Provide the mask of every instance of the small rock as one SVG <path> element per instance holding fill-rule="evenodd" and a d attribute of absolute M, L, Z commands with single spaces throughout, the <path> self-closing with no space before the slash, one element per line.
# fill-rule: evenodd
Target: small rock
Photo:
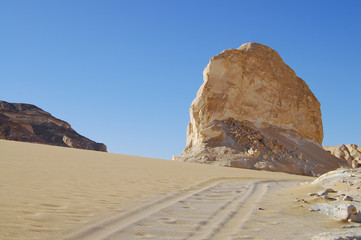
<path fill-rule="evenodd" d="M 308 209 L 312 212 L 321 212 L 321 209 L 313 206 L 312 206 Z"/>
<path fill-rule="evenodd" d="M 361 223 L 361 213 L 359 212 L 355 213 L 350 214 L 349 218 L 348 219 L 349 222 L 352 222 Z"/>
<path fill-rule="evenodd" d="M 316 196 L 318 194 L 316 193 L 308 193 L 308 196 Z"/>
<path fill-rule="evenodd" d="M 351 196 L 347 195 L 342 199 L 345 201 L 353 201 L 353 198 Z"/>
<path fill-rule="evenodd" d="M 329 199 L 330 197 L 326 194 L 326 195 L 321 196 L 325 199 Z"/>
<path fill-rule="evenodd" d="M 342 226 L 342 228 L 350 228 L 348 229 L 355 228 L 360 228 L 361 226 L 361 225 L 345 225 L 347 226 Z"/>
<path fill-rule="evenodd" d="M 317 193 L 318 196 L 322 196 L 327 195 L 327 192 L 325 191 L 321 191 Z"/>
<path fill-rule="evenodd" d="M 322 197 L 327 200 L 335 201 L 336 199 L 328 196 L 328 194 L 324 195 Z"/>
<path fill-rule="evenodd" d="M 304 199 L 302 199 L 296 198 L 296 201 L 299 202 L 307 203 L 309 202 Z"/>
<path fill-rule="evenodd" d="M 338 199 L 327 196 L 329 195 L 324 195 L 323 198 L 327 200 L 334 201 L 336 201 Z"/>
<path fill-rule="evenodd" d="M 331 188 L 328 188 L 324 191 L 327 193 L 337 193 L 337 191 L 336 191 Z"/>
<path fill-rule="evenodd" d="M 259 210 L 264 210 L 264 209 L 260 207 L 260 208 L 257 209 Z"/>

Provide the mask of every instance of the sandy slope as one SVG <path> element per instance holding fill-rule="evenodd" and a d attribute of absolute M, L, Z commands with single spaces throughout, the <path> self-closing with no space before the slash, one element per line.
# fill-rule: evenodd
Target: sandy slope
<path fill-rule="evenodd" d="M 293 192 L 282 191 L 286 187 L 297 185 L 301 181 L 310 181 L 314 178 L 280 173 L 220 167 L 90 151 L 34 144 L 0 140 L 0 239 L 184 239 L 241 239 L 266 238 L 287 239 L 288 234 L 293 232 L 302 236 L 304 230 L 296 226 L 302 223 L 308 224 L 315 232 L 324 230 L 313 225 L 308 219 L 312 213 L 304 211 L 301 218 L 298 203 L 292 202 Z M 328 227 L 326 219 L 315 215 L 320 222 L 325 221 L 324 228 Z M 296 219 L 297 225 L 292 224 L 292 218 Z M 282 225 L 288 228 L 282 230 Z M 269 232 L 265 235 L 263 229 Z"/>

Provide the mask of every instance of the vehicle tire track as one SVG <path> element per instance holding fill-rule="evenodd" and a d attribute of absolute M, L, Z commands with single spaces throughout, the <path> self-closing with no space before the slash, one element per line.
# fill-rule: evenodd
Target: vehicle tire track
<path fill-rule="evenodd" d="M 256 209 L 258 203 L 266 192 L 268 184 L 275 181 L 254 181 L 250 182 L 231 180 L 214 180 L 210 182 L 205 182 L 201 188 L 194 187 L 182 192 L 162 199 L 156 202 L 130 212 L 126 214 L 94 226 L 66 240 L 95 239 L 99 240 L 132 239 L 185 239 L 189 240 L 210 239 L 230 239 L 234 238 L 243 223 L 247 221 L 253 210 Z"/>
<path fill-rule="evenodd" d="M 219 183 L 219 182 L 227 180 L 224 178 L 215 178 L 206 180 L 184 189 L 182 189 L 177 192 L 172 194 L 150 202 L 132 210 L 126 212 L 101 221 L 95 223 L 84 227 L 67 235 L 62 239 L 66 240 L 100 240 L 109 235 L 109 233 L 114 231 L 114 229 L 118 229 L 123 228 L 159 210 L 185 198 Z"/>

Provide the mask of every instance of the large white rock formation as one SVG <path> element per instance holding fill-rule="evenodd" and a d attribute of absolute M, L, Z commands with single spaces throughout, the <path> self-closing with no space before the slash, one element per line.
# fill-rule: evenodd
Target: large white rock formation
<path fill-rule="evenodd" d="M 321 117 L 320 104 L 307 85 L 301 78 L 297 77 L 294 71 L 286 64 L 275 50 L 258 43 L 247 43 L 236 49 L 226 50 L 212 58 L 204 71 L 204 82 L 200 88 L 190 108 L 190 122 L 188 126 L 186 147 L 182 155 L 173 159 L 185 161 L 200 162 L 229 166 L 251 168 L 311 175 L 317 175 L 336 168 L 340 165 L 340 161 L 322 149 L 323 130 Z"/>

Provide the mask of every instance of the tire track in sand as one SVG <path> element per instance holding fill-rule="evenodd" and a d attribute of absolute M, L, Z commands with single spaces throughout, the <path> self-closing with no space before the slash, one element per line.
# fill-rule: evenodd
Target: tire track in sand
<path fill-rule="evenodd" d="M 268 183 L 273 181 L 254 181 L 250 182 L 231 180 L 214 180 L 178 193 L 164 198 L 123 215 L 117 217 L 92 226 L 85 230 L 66 239 L 69 240 L 76 240 L 87 239 L 92 240 L 139 239 L 185 239 L 189 240 L 210 239 L 234 239 L 240 227 L 248 218 L 256 208 L 258 203 L 267 190 Z"/>

